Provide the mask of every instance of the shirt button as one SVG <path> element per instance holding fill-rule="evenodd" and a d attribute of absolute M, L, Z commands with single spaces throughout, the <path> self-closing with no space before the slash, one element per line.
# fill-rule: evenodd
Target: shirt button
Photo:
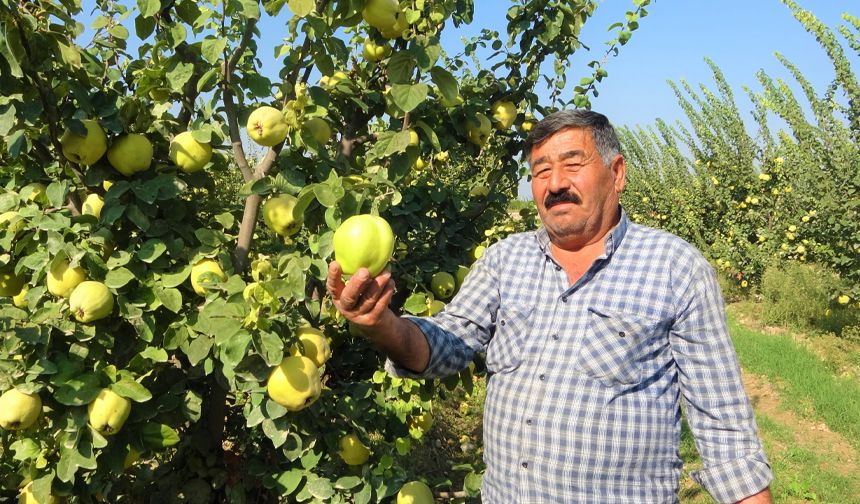
<path fill-rule="evenodd" d="M 626 337 L 626 333 L 624 331 L 620 331 L 618 334 L 618 336 L 623 338 Z"/>
<path fill-rule="evenodd" d="M 521 464 L 523 468 L 528 469 L 528 462 L 522 462 L 522 464 Z"/>
<path fill-rule="evenodd" d="M 556 341 L 560 339 L 559 338 L 558 334 L 553 334 L 552 337 L 552 339 Z"/>
<path fill-rule="evenodd" d="M 532 419 L 527 419 L 526 422 L 527 425 L 532 425 Z"/>
<path fill-rule="evenodd" d="M 546 377 L 546 375 L 545 374 L 541 374 L 539 377 L 539 378 L 541 381 L 545 381 Z"/>
<path fill-rule="evenodd" d="M 562 268 L 559 266 L 557 266 L 555 267 L 556 271 L 561 271 Z"/>
<path fill-rule="evenodd" d="M 506 325 L 506 321 L 504 320 L 505 319 L 501 320 L 500 324 L 503 326 Z"/>
<path fill-rule="evenodd" d="M 563 296 L 561 299 L 563 303 L 567 303 L 568 299 L 567 296 Z"/>

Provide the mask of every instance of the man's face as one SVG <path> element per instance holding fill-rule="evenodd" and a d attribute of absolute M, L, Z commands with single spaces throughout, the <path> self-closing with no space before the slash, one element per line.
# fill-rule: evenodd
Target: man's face
<path fill-rule="evenodd" d="M 604 235 L 614 223 L 617 216 L 619 196 L 624 186 L 626 169 L 623 157 L 619 155 L 614 158 L 609 167 L 604 164 L 596 148 L 591 131 L 583 128 L 567 128 L 559 131 L 541 143 L 534 146 L 530 156 L 532 193 L 542 221 L 554 243 L 577 245 L 588 244 Z"/>

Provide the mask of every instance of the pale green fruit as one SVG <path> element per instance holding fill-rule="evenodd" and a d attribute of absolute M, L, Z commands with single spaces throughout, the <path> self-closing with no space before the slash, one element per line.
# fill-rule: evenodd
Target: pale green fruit
<path fill-rule="evenodd" d="M 469 267 L 463 265 L 459 265 L 457 270 L 455 274 L 455 278 L 457 285 L 458 290 L 462 285 L 467 275 L 470 271 Z"/>
<path fill-rule="evenodd" d="M 393 29 L 399 18 L 403 17 L 399 4 L 396 0 L 367 0 L 362 11 L 362 16 L 367 23 L 381 31 Z"/>
<path fill-rule="evenodd" d="M 301 327 L 296 331 L 299 342 L 291 346 L 289 350 L 291 356 L 303 355 L 313 361 L 318 368 L 330 359 L 332 353 L 329 341 L 323 332 L 318 329 L 311 327 Z"/>
<path fill-rule="evenodd" d="M 297 233 L 301 228 L 303 222 L 301 216 L 294 216 L 294 209 L 298 200 L 293 196 L 286 194 L 282 194 L 271 198 L 264 203 L 262 210 L 264 221 L 268 227 L 278 234 L 286 237 Z"/>
<path fill-rule="evenodd" d="M 148 170 L 151 165 L 154 153 L 152 144 L 146 136 L 141 134 L 127 134 L 114 141 L 107 153 L 109 163 L 119 172 L 128 177 L 136 173 Z"/>
<path fill-rule="evenodd" d="M 412 481 L 403 485 L 397 495 L 396 504 L 434 504 L 435 501 L 431 489 L 424 483 L 420 481 Z"/>
<path fill-rule="evenodd" d="M 13 388 L 0 395 L 0 427 L 7 430 L 18 430 L 27 429 L 35 423 L 41 413 L 42 403 L 38 394 L 27 394 L 17 389 Z"/>
<path fill-rule="evenodd" d="M 320 82 L 321 87 L 326 89 L 330 89 L 334 87 L 339 83 L 343 81 L 349 81 L 349 75 L 342 71 L 336 71 L 333 75 L 329 76 L 325 76 L 321 77 Z"/>
<path fill-rule="evenodd" d="M 288 356 L 280 364 L 275 367 L 267 381 L 267 393 L 271 399 L 290 411 L 300 411 L 313 403 L 320 395 L 322 386 L 317 365 L 309 358 L 302 356 Z"/>
<path fill-rule="evenodd" d="M 483 198 L 487 197 L 489 193 L 490 189 L 485 185 L 480 185 L 472 188 L 469 193 L 469 197 Z"/>
<path fill-rule="evenodd" d="M 110 436 L 118 432 L 123 426 L 131 412 L 131 401 L 106 388 L 101 390 L 97 397 L 88 405 L 89 421 L 90 425 L 97 431 L 105 436 Z"/>
<path fill-rule="evenodd" d="M 84 281 L 77 285 L 72 292 L 69 298 L 70 309 L 76 319 L 81 322 L 85 323 L 92 322 L 107 317 L 112 312 L 114 305 L 114 299 L 112 294 L 105 284 L 97 281 Z"/>
<path fill-rule="evenodd" d="M 71 268 L 68 261 L 63 260 L 58 262 L 48 271 L 46 283 L 48 291 L 52 294 L 58 297 L 69 297 L 72 291 L 75 287 L 86 279 L 86 275 L 84 271 L 80 266 Z"/>
<path fill-rule="evenodd" d="M 24 220 L 18 218 L 20 214 L 17 211 L 11 210 L 0 214 L 0 229 L 7 228 L 10 232 L 16 233 L 22 228 L 24 224 Z"/>
<path fill-rule="evenodd" d="M 19 308 L 23 309 L 28 307 L 28 302 L 27 304 L 26 296 L 29 290 L 25 285 L 18 294 L 12 296 L 12 301 L 14 305 Z"/>
<path fill-rule="evenodd" d="M 191 283 L 194 290 L 198 295 L 205 296 L 209 290 L 204 285 L 204 279 L 213 279 L 217 277 L 221 282 L 225 281 L 227 277 L 216 260 L 207 258 L 199 261 L 192 267 L 190 278 Z"/>
<path fill-rule="evenodd" d="M 394 247 L 394 237 L 392 229 L 386 220 L 381 217 L 369 214 L 351 216 L 340 224 L 333 236 L 333 246 L 336 259 L 340 265 L 344 274 L 351 275 L 363 267 L 369 269 L 369 274 L 374 277 L 383 271 L 392 255 Z"/>
<path fill-rule="evenodd" d="M 327 121 L 318 117 L 309 119 L 303 123 L 302 128 L 308 132 L 316 141 L 319 145 L 325 145 L 331 139 L 332 131 Z"/>
<path fill-rule="evenodd" d="M 391 47 L 386 44 L 377 45 L 370 39 L 365 39 L 363 44 L 362 55 L 366 61 L 375 62 L 383 60 L 391 54 Z"/>
<path fill-rule="evenodd" d="M 467 119 L 466 126 L 468 140 L 472 143 L 482 148 L 488 141 L 492 126 L 490 121 L 484 113 L 477 112 L 474 119 L 478 122 L 476 123 Z"/>
<path fill-rule="evenodd" d="M 61 138 L 60 142 L 63 154 L 68 160 L 81 165 L 91 165 L 98 161 L 105 153 L 107 149 L 107 137 L 104 131 L 96 120 L 85 120 L 83 122 L 87 132 L 87 136 L 81 136 L 75 133 L 70 130 L 66 130 Z"/>
<path fill-rule="evenodd" d="M 87 196 L 83 203 L 82 208 L 82 213 L 86 215 L 91 215 L 96 217 L 96 220 L 100 218 L 101 211 L 104 205 L 104 199 L 99 195 L 94 193 Z"/>
<path fill-rule="evenodd" d="M 418 146 L 419 144 L 419 137 L 417 133 L 414 129 L 410 129 L 409 132 L 410 139 L 409 144 L 411 146 Z"/>
<path fill-rule="evenodd" d="M 61 501 L 54 495 L 50 495 L 47 502 L 42 502 L 38 501 L 32 492 L 32 481 L 30 481 L 22 490 L 18 497 L 18 504 L 57 504 Z"/>
<path fill-rule="evenodd" d="M 497 128 L 504 131 L 509 130 L 515 121 L 517 114 L 517 110 L 515 104 L 512 102 L 504 100 L 500 100 L 493 103 L 491 107 L 491 113 Z"/>
<path fill-rule="evenodd" d="M 210 144 L 206 143 L 200 143 L 194 139 L 191 132 L 187 131 L 177 135 L 170 144 L 169 155 L 170 159 L 178 166 L 180 170 L 186 173 L 191 173 L 196 172 L 204 168 L 207 163 L 211 160 L 212 154 L 212 148 Z"/>
<path fill-rule="evenodd" d="M 408 25 L 405 16 L 401 12 L 398 16 L 394 25 L 389 28 L 385 29 L 380 29 L 380 32 L 383 37 L 389 39 L 395 39 L 401 37 L 408 27 Z"/>
<path fill-rule="evenodd" d="M 347 465 L 362 465 L 369 459 L 370 451 L 355 434 L 351 433 L 342 437 L 339 442 L 340 448 L 338 453 Z"/>
<path fill-rule="evenodd" d="M 455 278 L 449 272 L 436 272 L 431 279 L 431 289 L 436 296 L 443 299 L 448 299 L 453 294 L 456 287 Z"/>
<path fill-rule="evenodd" d="M 0 297 L 11 297 L 20 293 L 24 284 L 24 278 L 14 273 L 14 269 L 10 265 L 3 268 L 0 272 Z"/>
<path fill-rule="evenodd" d="M 289 126 L 282 112 L 275 108 L 270 106 L 263 106 L 256 109 L 250 114 L 246 125 L 249 137 L 259 145 L 267 147 L 272 147 L 281 143 L 287 138 Z"/>
<path fill-rule="evenodd" d="M 416 428 L 421 430 L 424 432 L 428 432 L 431 428 L 433 424 L 433 417 L 431 412 L 425 411 L 418 415 L 410 417 L 408 424 L 410 428 Z"/>

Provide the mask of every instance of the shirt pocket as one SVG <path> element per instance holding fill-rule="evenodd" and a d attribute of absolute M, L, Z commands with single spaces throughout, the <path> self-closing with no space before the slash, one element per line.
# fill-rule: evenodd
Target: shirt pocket
<path fill-rule="evenodd" d="M 626 313 L 613 312 L 600 308 L 588 308 L 589 319 L 579 358 L 579 366 L 583 372 L 606 386 L 628 386 L 637 384 L 642 381 L 655 338 L 659 330 L 660 324 L 658 320 L 653 320 Z"/>
<path fill-rule="evenodd" d="M 519 367 L 522 361 L 525 343 L 530 326 L 530 317 L 532 309 L 519 305 L 503 306 L 499 311 L 495 326 L 495 332 L 488 345 L 486 357 L 487 370 L 494 373 L 501 373 L 513 371 Z"/>

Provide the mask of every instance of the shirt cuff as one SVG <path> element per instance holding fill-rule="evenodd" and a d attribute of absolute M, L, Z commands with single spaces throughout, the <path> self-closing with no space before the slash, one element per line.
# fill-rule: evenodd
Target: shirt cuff
<path fill-rule="evenodd" d="M 773 479 L 772 471 L 767 458 L 762 449 L 738 459 L 702 469 L 691 474 L 692 478 L 705 488 L 717 502 L 731 504 L 753 495 L 765 489 Z"/>
<path fill-rule="evenodd" d="M 428 364 L 425 370 L 419 373 L 400 366 L 390 359 L 386 358 L 384 368 L 388 374 L 400 378 L 408 378 L 419 379 L 432 377 L 436 376 L 434 372 L 438 366 L 439 360 L 438 352 L 434 351 L 435 348 L 443 348 L 439 345 L 440 335 L 440 330 L 431 322 L 425 318 L 409 316 L 404 316 L 403 318 L 415 323 L 424 335 L 427 340 L 429 348 L 429 357 Z"/>

